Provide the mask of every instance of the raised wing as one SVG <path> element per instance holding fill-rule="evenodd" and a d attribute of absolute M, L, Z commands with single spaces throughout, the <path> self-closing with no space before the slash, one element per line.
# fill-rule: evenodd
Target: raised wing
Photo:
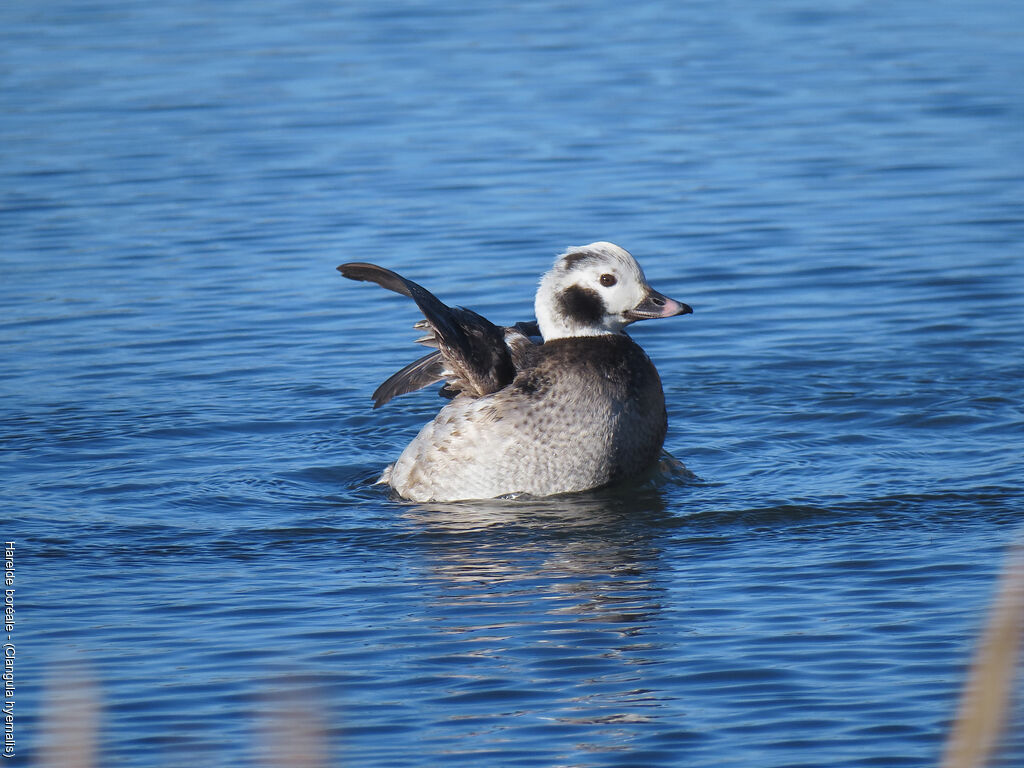
<path fill-rule="evenodd" d="M 527 346 L 534 346 L 524 331 L 532 330 L 531 324 L 519 324 L 522 328 L 505 328 L 495 325 L 473 311 L 464 308 L 447 306 L 423 287 L 385 268 L 367 263 L 356 262 L 341 265 L 337 269 L 343 276 L 353 280 L 373 282 L 387 289 L 412 298 L 426 318 L 415 326 L 428 331 L 418 342 L 437 347 L 436 351 L 410 364 L 387 379 L 373 394 L 376 409 L 398 395 L 419 389 L 440 381 L 446 382 L 440 393 L 451 398 L 460 392 L 475 398 L 501 389 L 511 382 L 529 354 Z"/>

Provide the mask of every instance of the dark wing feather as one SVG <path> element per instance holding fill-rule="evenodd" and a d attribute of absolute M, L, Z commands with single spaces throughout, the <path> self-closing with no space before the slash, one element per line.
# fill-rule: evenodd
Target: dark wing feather
<path fill-rule="evenodd" d="M 523 321 L 515 323 L 512 329 L 527 337 L 531 337 L 536 339 L 535 343 L 539 345 L 542 341 L 538 321 L 534 320 L 532 321 Z"/>
<path fill-rule="evenodd" d="M 376 389 L 372 396 L 374 401 L 374 409 L 379 408 L 397 396 L 418 390 L 444 380 L 445 376 L 444 363 L 440 351 L 435 351 L 413 362 L 391 376 Z"/>
<path fill-rule="evenodd" d="M 513 356 L 505 340 L 505 330 L 468 309 L 447 306 L 423 287 L 387 269 L 369 263 L 348 263 L 337 267 L 340 273 L 349 279 L 372 282 L 413 299 L 426 319 L 430 333 L 422 342 L 438 348 L 438 352 L 421 359 L 391 377 L 374 396 L 378 406 L 397 395 L 423 387 L 442 379 L 447 381 L 445 390 L 479 397 L 501 389 L 512 381 L 517 371 Z"/>

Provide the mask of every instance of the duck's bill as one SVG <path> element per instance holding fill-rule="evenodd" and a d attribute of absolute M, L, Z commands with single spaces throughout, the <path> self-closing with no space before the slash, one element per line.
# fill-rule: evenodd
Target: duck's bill
<path fill-rule="evenodd" d="M 647 319 L 663 318 L 692 313 L 693 309 L 689 305 L 669 298 L 652 289 L 640 304 L 624 313 L 626 319 L 633 321 Z"/>

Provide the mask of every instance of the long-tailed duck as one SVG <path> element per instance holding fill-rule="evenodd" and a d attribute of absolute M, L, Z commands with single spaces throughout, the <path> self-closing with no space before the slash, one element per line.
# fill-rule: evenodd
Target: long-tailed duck
<path fill-rule="evenodd" d="M 426 318 L 415 325 L 427 332 L 418 342 L 437 349 L 391 376 L 373 394 L 376 409 L 398 395 L 444 381 L 440 394 L 451 399 L 380 477 L 406 499 L 423 502 L 480 499 L 524 493 L 539 496 L 592 489 L 640 474 L 658 459 L 666 433 L 667 418 L 661 381 L 652 362 L 623 329 L 633 321 L 688 314 L 692 308 L 652 290 L 632 254 L 609 242 L 598 242 L 565 251 L 541 280 L 535 302 L 536 322 L 500 328 L 469 309 L 448 307 L 421 286 L 382 267 L 366 263 L 347 263 L 336 268 L 348 279 L 373 282 L 413 299 Z"/>

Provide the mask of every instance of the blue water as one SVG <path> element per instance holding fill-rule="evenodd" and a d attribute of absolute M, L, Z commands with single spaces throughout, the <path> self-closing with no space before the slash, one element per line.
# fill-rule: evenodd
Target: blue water
<path fill-rule="evenodd" d="M 91 680 L 98 694 L 97 766 L 251 766 L 268 752 L 266 720 L 307 709 L 332 764 L 356 766 L 922 766 L 936 763 L 1007 546 L 1022 535 L 1024 419 L 1024 6 L 1014 0 L 559 3 L 308 2 L 54 1 L 0 6 L 0 259 L 3 540 L 16 539 L 17 755 L 39 763 L 67 674 Z M 339 278 L 333 267 L 347 259 L 380 262 L 501 323 L 529 319 L 536 280 L 563 247 L 601 239 L 616 241 L 636 254 L 655 288 L 695 306 L 694 316 L 638 325 L 634 333 L 662 372 L 671 422 L 666 447 L 700 478 L 545 501 L 426 505 L 396 503 L 371 482 L 441 404 L 429 390 L 370 411 L 373 387 L 416 355 L 411 301 Z M 999 764 L 1024 765 L 1020 698 Z"/>

